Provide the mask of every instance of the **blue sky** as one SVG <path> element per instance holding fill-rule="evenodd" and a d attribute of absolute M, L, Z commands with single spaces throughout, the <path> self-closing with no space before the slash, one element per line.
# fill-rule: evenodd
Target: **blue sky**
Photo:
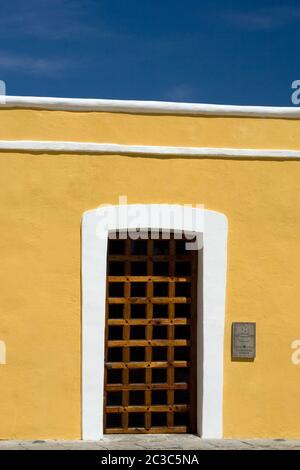
<path fill-rule="evenodd" d="M 0 28 L 0 79 L 5 80 L 8 95 L 25 95 L 159 100 L 259 105 L 291 105 L 291 82 L 300 78 L 300 1 L 254 0 L 27 0 L 2 0 L 1 5 Z"/>

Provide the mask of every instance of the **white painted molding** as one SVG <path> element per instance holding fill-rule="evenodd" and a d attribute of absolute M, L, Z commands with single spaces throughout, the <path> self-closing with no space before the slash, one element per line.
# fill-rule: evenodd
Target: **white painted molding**
<path fill-rule="evenodd" d="M 41 141 L 19 140 L 14 141 L 8 140 L 0 140 L 0 151 L 16 151 L 34 153 L 68 153 L 103 154 L 135 155 L 154 156 L 180 156 L 206 158 L 226 158 L 231 159 L 235 158 L 256 159 L 277 159 L 281 160 L 290 159 L 300 159 L 300 150 L 282 149 L 256 149 L 234 148 L 204 147 L 186 147 L 164 146 L 132 145 L 106 143 L 59 141 Z"/>
<path fill-rule="evenodd" d="M 228 116 L 255 117 L 300 119 L 300 107 L 247 106 L 188 103 L 175 102 L 153 101 L 120 100 L 102 99 L 90 99 L 68 98 L 20 96 L 6 96 L 2 101 L 0 108 L 24 108 L 71 111 L 85 111 L 112 112 L 140 114 L 161 114 L 184 115 L 205 115 Z"/>
<path fill-rule="evenodd" d="M 103 412 L 105 319 L 107 240 L 109 231 L 129 229 L 155 229 L 196 232 L 198 240 L 203 240 L 203 251 L 199 249 L 199 259 L 202 267 L 202 251 L 203 253 L 203 277 L 198 275 L 198 333 L 199 341 L 197 347 L 198 375 L 198 386 L 197 395 L 198 399 L 197 422 L 198 433 L 205 438 L 221 438 L 223 434 L 223 365 L 227 253 L 227 219 L 223 214 L 199 208 L 190 208 L 191 218 L 183 217 L 183 206 L 160 204 L 142 205 L 114 206 L 106 206 L 84 213 L 82 224 L 82 435 L 84 440 L 97 440 L 103 438 Z M 124 209 L 131 212 L 124 218 Z"/>

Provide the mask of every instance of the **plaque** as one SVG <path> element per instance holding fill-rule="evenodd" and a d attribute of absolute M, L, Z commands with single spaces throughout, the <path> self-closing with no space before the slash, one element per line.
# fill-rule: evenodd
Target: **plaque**
<path fill-rule="evenodd" d="M 232 358 L 243 358 L 254 359 L 256 355 L 256 323 L 244 322 L 234 322 L 232 325 Z"/>

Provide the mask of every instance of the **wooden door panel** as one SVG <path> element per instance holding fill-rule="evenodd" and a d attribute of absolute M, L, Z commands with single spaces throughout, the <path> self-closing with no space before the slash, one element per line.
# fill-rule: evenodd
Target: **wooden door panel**
<path fill-rule="evenodd" d="M 105 339 L 105 374 L 104 429 L 106 433 L 183 433 L 195 431 L 196 406 L 196 329 L 197 307 L 197 251 L 185 251 L 185 240 L 176 240 L 172 234 L 170 240 L 137 240 L 125 239 L 109 240 L 108 257 L 106 328 Z"/>

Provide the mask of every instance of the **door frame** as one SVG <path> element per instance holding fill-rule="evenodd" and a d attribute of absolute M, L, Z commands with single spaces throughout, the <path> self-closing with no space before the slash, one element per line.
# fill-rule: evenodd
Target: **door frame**
<path fill-rule="evenodd" d="M 186 206 L 174 205 L 146 204 L 148 205 L 128 205 L 104 206 L 84 213 L 82 221 L 82 439 L 87 440 L 100 440 L 103 436 L 104 359 L 105 337 L 106 273 L 107 261 L 108 233 L 113 230 L 126 230 L 144 229 L 182 231 L 196 233 L 199 246 L 199 256 L 203 256 L 203 262 L 198 258 L 197 345 L 197 362 L 198 366 L 197 391 L 197 433 L 204 438 L 221 438 L 223 433 L 223 364 L 224 342 L 225 301 L 227 258 L 227 219 L 224 214 L 199 208 L 188 207 L 188 215 Z M 203 264 L 203 274 L 199 271 Z"/>

